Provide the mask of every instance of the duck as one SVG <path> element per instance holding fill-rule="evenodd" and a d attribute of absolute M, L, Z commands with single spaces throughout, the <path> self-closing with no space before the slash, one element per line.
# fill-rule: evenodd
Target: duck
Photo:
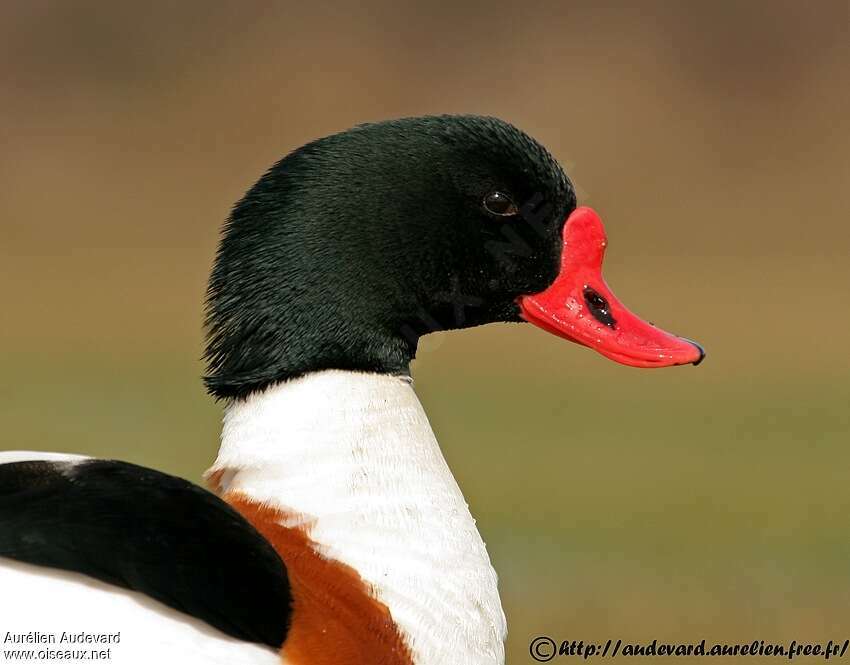
<path fill-rule="evenodd" d="M 506 621 L 490 556 L 415 392 L 410 368 L 423 335 L 499 322 L 524 323 L 591 349 L 621 364 L 645 369 L 700 363 L 706 354 L 699 344 L 656 327 L 633 314 L 614 295 L 600 272 L 608 238 L 597 212 L 577 204 L 575 188 L 555 158 L 538 141 L 506 121 L 486 116 L 444 115 L 367 123 L 308 143 L 274 164 L 233 208 L 224 226 L 208 285 L 206 309 L 206 388 L 224 407 L 219 455 L 205 475 L 207 488 L 153 469 L 117 460 L 27 451 L 0 451 L 0 642 L 56 659 L 49 652 L 84 648 L 105 653 L 116 663 L 154 662 L 310 665 L 497 665 L 505 662 Z"/>

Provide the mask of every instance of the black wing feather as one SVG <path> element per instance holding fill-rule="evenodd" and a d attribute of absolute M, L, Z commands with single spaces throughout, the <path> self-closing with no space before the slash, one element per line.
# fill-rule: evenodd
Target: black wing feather
<path fill-rule="evenodd" d="M 203 620 L 227 634 L 243 640 L 279 647 L 285 639 L 291 612 L 291 596 L 285 565 L 269 543 L 238 513 L 213 494 L 185 480 L 125 462 L 88 460 L 80 462 L 27 461 L 0 465 L 0 556 L 80 573 L 151 596 L 169 606 Z"/>

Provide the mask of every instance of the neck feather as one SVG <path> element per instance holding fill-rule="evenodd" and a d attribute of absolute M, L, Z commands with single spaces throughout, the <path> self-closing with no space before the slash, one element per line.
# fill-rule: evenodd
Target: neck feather
<path fill-rule="evenodd" d="M 350 566 L 359 574 L 376 600 L 386 605 L 417 665 L 440 665 L 461 662 L 471 665 L 492 665 L 504 662 L 505 619 L 499 600 L 495 572 L 462 495 L 444 459 L 425 414 L 409 379 L 390 375 L 328 370 L 283 383 L 230 404 L 225 411 L 221 451 L 208 476 L 221 492 L 236 494 L 280 511 L 285 527 L 304 529 L 320 556 Z"/>

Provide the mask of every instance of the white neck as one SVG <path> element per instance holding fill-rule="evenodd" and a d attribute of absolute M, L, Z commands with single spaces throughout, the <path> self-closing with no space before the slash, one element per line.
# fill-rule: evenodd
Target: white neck
<path fill-rule="evenodd" d="M 309 374 L 230 405 L 225 411 L 221 450 L 211 473 L 222 474 L 218 481 L 223 490 L 239 492 L 254 500 L 284 510 L 295 522 L 285 526 L 309 526 L 309 534 L 324 556 L 352 566 L 373 589 L 377 598 L 387 606 L 407 642 L 416 665 L 499 665 L 504 663 L 505 619 L 498 596 L 496 575 L 466 503 L 444 459 L 425 414 L 408 378 L 332 370 Z"/>

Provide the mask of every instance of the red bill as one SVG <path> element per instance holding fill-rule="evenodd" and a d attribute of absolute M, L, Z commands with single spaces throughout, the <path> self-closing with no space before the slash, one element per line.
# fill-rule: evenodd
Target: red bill
<path fill-rule="evenodd" d="M 705 356 L 703 348 L 697 343 L 661 330 L 632 313 L 615 297 L 603 278 L 601 271 L 607 240 L 601 219 L 590 207 L 579 207 L 568 217 L 563 230 L 563 247 L 560 272 L 553 283 L 541 293 L 518 298 L 522 317 L 527 321 L 556 335 L 591 348 L 616 362 L 635 367 L 661 367 L 686 364 L 699 364 Z"/>

